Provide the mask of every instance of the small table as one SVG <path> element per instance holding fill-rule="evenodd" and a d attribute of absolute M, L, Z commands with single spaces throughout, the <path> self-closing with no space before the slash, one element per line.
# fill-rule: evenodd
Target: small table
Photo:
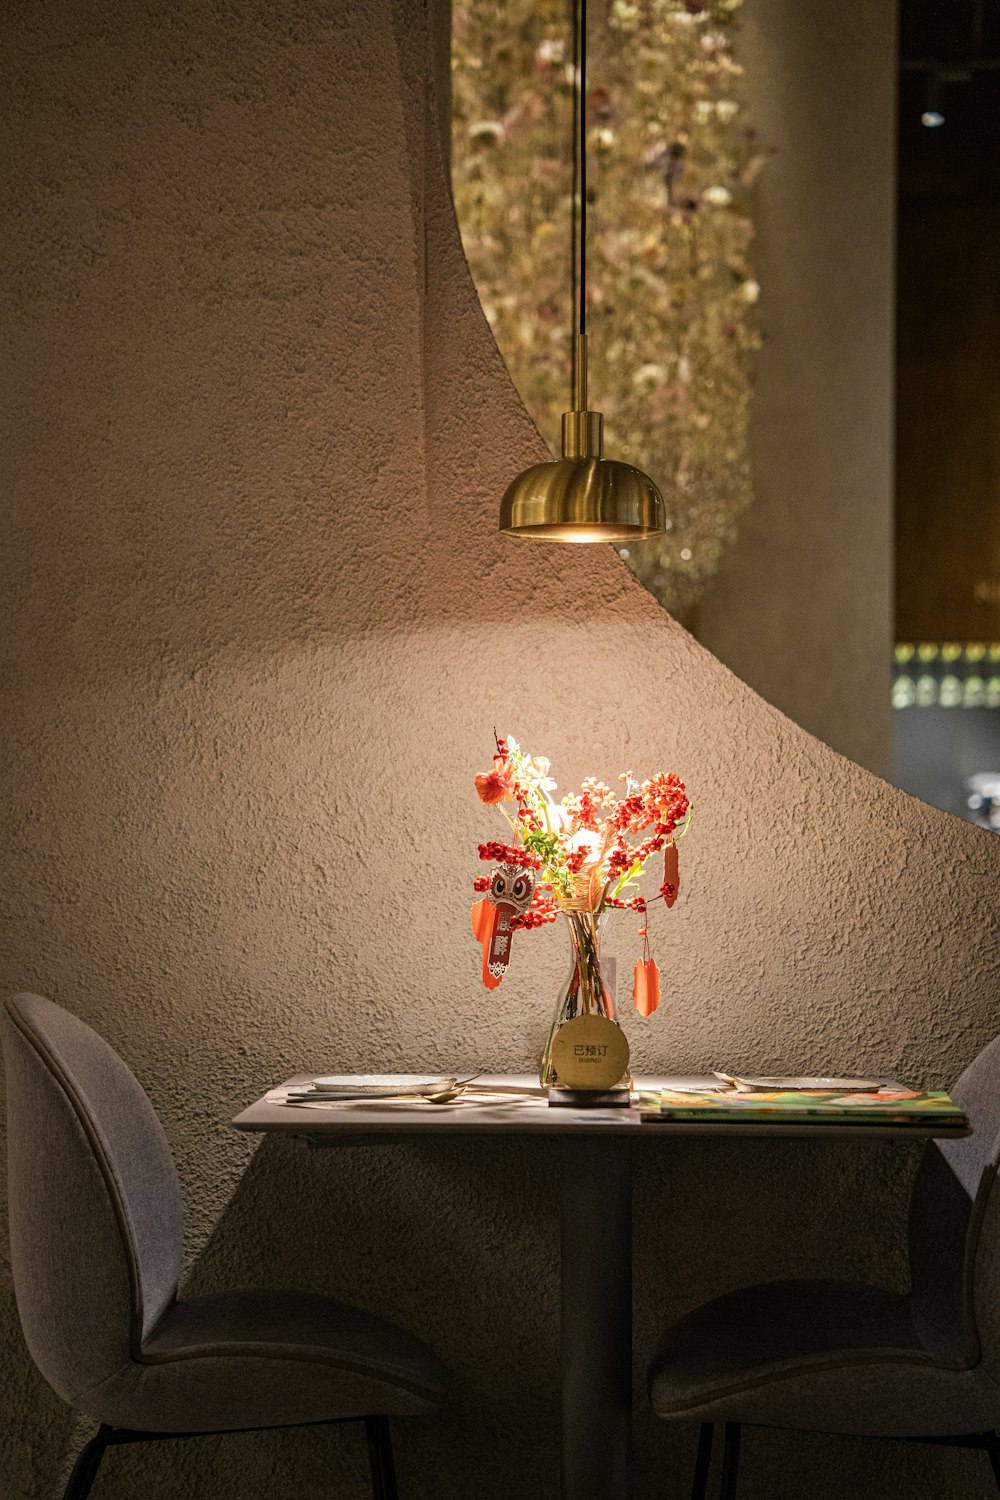
<path fill-rule="evenodd" d="M 641 1122 L 638 1107 L 581 1110 L 549 1107 L 544 1099 L 497 1098 L 496 1102 L 438 1106 L 420 1101 L 356 1101 L 320 1106 L 272 1103 L 265 1096 L 232 1121 L 238 1130 L 299 1136 L 313 1147 L 383 1145 L 430 1137 L 448 1139 L 522 1135 L 553 1138 L 561 1149 L 561 1500 L 627 1500 L 631 1493 L 632 1261 L 631 1140 L 693 1136 L 771 1136 L 864 1141 L 964 1135 L 968 1131 L 945 1124 L 894 1126 L 780 1124 L 775 1122 Z M 718 1083 L 713 1077 L 644 1077 L 636 1088 L 711 1088 Z M 499 1075 L 478 1078 L 477 1085 L 534 1086 L 534 1078 Z M 302 1074 L 287 1082 L 307 1083 L 313 1075 Z"/>

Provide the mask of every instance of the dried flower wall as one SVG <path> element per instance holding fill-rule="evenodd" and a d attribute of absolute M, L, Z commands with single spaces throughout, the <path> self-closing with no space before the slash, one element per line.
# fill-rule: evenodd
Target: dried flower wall
<path fill-rule="evenodd" d="M 588 327 L 591 337 L 591 405 L 605 412 L 608 451 L 648 471 L 664 492 L 669 520 L 666 537 L 621 550 L 635 572 L 666 607 L 684 616 L 698 600 L 750 497 L 747 433 L 751 357 L 759 339 L 754 308 L 759 291 L 748 257 L 753 232 L 747 193 L 764 160 L 745 113 L 733 45 L 740 0 L 635 0 L 596 0 L 590 5 L 587 108 L 589 204 Z M 453 187 L 463 243 L 486 315 L 524 402 L 554 452 L 558 448 L 560 415 L 569 402 L 573 91 L 570 0 L 456 0 L 453 32 Z"/>

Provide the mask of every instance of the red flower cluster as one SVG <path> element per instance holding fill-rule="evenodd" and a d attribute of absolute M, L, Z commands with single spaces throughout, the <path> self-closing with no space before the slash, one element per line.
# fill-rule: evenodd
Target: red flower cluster
<path fill-rule="evenodd" d="M 488 860 L 534 870 L 541 868 L 541 860 L 533 853 L 519 846 L 511 845 L 498 841 L 489 841 L 478 845 L 479 856 L 481 860 Z"/>
<path fill-rule="evenodd" d="M 556 907 L 550 910 L 530 910 L 520 915 L 515 915 L 511 920 L 511 928 L 529 930 L 555 921 L 560 913 Z"/>
<path fill-rule="evenodd" d="M 670 773 L 659 773 L 643 783 L 641 789 L 643 797 L 648 805 L 664 814 L 671 814 L 679 804 L 684 804 L 679 816 L 683 816 L 687 812 L 688 802 L 684 784 L 675 773 Z M 674 818 L 675 825 L 678 818 Z"/>
<path fill-rule="evenodd" d="M 648 826 L 650 819 L 641 795 L 637 792 L 625 797 L 618 807 L 614 820 L 616 830 L 620 833 L 638 833 Z"/>
<path fill-rule="evenodd" d="M 690 805 L 683 782 L 673 773 L 661 773 L 642 784 L 640 789 L 630 793 L 617 805 L 613 821 L 616 832 L 637 834 L 657 823 L 657 833 L 669 836 L 687 814 Z"/>
<path fill-rule="evenodd" d="M 536 888 L 533 896 L 532 907 L 527 912 L 513 917 L 511 921 L 511 927 L 517 929 L 530 930 L 555 921 L 560 913 L 560 908 L 549 892 L 552 887 Z"/>
<path fill-rule="evenodd" d="M 687 814 L 690 805 L 683 784 L 671 772 L 667 777 L 657 778 L 657 781 L 671 780 L 677 784 L 669 789 L 670 808 L 665 811 L 659 806 L 649 803 L 643 795 L 634 794 L 621 802 L 615 823 L 616 837 L 608 858 L 608 875 L 611 880 L 619 880 L 632 866 L 644 864 L 654 854 L 664 849 L 672 838 L 678 824 Z M 630 845 L 625 836 L 626 832 L 636 833 L 652 826 L 652 835 L 638 845 Z M 665 890 L 661 887 L 660 895 L 676 894 Z"/>

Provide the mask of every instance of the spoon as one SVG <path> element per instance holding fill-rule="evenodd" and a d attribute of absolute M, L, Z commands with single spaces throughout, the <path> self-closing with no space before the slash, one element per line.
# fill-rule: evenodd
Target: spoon
<path fill-rule="evenodd" d="M 429 1094 L 408 1094 L 404 1092 L 385 1095 L 352 1094 L 348 1093 L 327 1095 L 327 1102 L 343 1102 L 347 1101 L 366 1102 L 376 1104 L 392 1101 L 407 1100 L 445 1104 L 453 1102 L 461 1096 L 469 1086 L 483 1075 L 472 1075 L 467 1079 L 449 1081 L 445 1087 Z M 289 1092 L 283 1102 L 288 1103 L 313 1103 L 325 1097 L 317 1091 Z"/>
<path fill-rule="evenodd" d="M 446 1104 L 456 1101 L 470 1085 L 483 1075 L 473 1075 L 468 1078 L 454 1083 L 449 1087 L 432 1094 L 424 1095 L 423 1098 L 428 1102 L 435 1104 Z"/>

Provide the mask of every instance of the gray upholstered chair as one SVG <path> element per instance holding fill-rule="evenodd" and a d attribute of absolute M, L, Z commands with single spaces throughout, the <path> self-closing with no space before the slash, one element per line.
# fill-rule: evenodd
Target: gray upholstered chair
<path fill-rule="evenodd" d="M 122 1060 L 86 1025 L 48 1000 L 23 993 L 8 1003 L 2 1021 L 7 1083 L 10 1233 L 15 1294 L 24 1334 L 32 1357 L 49 1384 L 72 1407 L 101 1424 L 97 1435 L 81 1452 L 66 1490 L 67 1500 L 85 1500 L 107 1446 L 163 1437 L 345 1421 L 365 1422 L 375 1500 L 394 1500 L 396 1493 L 388 1417 L 430 1412 L 443 1398 L 443 1372 L 436 1358 L 416 1338 L 369 1314 L 319 1295 L 277 1290 L 229 1291 L 179 1301 L 177 1294 L 184 1217 L 178 1181 L 166 1138 L 147 1096 Z"/>
<path fill-rule="evenodd" d="M 1000 1040 L 996 1039 L 967 1069 L 953 1090 L 974 1128 L 970 1137 L 928 1142 L 921 1157 L 910 1210 L 909 1244 L 911 1289 L 906 1296 L 858 1284 L 806 1280 L 767 1283 L 724 1295 L 688 1314 L 666 1332 L 648 1369 L 648 1392 L 655 1413 L 673 1424 L 701 1422 L 693 1500 L 705 1497 L 714 1423 L 725 1422 L 722 1496 L 735 1497 L 741 1424 L 915 1440 L 986 1449 L 1000 1489 L 1000 1195 L 993 1189 L 1000 1155 Z"/>

